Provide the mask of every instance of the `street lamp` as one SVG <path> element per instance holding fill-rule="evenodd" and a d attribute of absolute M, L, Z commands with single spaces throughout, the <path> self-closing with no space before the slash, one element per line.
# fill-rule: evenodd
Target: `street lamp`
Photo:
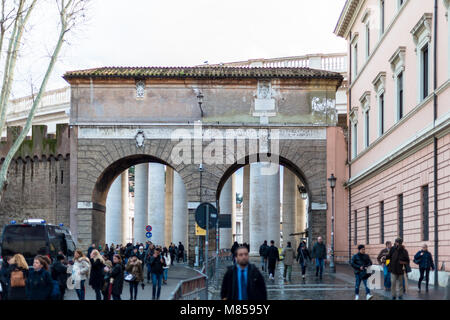
<path fill-rule="evenodd" d="M 300 194 L 301 194 L 301 198 L 304 200 L 306 200 L 308 196 L 306 188 L 303 186 L 298 185 L 297 187 Z"/>
<path fill-rule="evenodd" d="M 331 272 L 335 273 L 336 271 L 335 265 L 334 262 L 334 189 L 336 185 L 336 180 L 337 180 L 333 173 L 332 173 L 330 177 L 328 180 L 330 183 L 330 187 L 332 191 L 332 208 L 331 225 L 332 223 L 331 230 L 331 253 L 330 266 Z"/>
<path fill-rule="evenodd" d="M 201 116 L 203 119 L 203 111 L 202 107 L 203 99 L 204 98 L 203 94 L 199 91 L 197 95 L 198 104 L 201 112 Z"/>

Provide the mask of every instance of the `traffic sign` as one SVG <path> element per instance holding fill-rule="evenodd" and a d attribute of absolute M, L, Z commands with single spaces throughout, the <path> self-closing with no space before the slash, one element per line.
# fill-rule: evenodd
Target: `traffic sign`
<path fill-rule="evenodd" d="M 152 237 L 152 233 L 151 232 L 147 232 L 146 235 L 147 238 L 151 238 Z"/>
<path fill-rule="evenodd" d="M 204 202 L 197 207 L 195 215 L 196 222 L 200 228 L 205 229 L 206 229 L 206 213 L 208 210 L 209 214 L 209 228 L 214 228 L 216 224 L 217 218 L 217 210 L 212 204 L 208 202 Z"/>
<path fill-rule="evenodd" d="M 195 235 L 198 236 L 205 236 L 206 234 L 206 230 L 199 227 L 197 223 L 195 225 Z"/>
<path fill-rule="evenodd" d="M 151 232 L 152 231 L 152 227 L 149 225 L 147 225 L 145 229 L 146 229 L 147 232 Z"/>

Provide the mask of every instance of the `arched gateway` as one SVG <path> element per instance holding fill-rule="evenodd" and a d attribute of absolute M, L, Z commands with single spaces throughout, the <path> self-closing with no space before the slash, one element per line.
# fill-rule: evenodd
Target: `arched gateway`
<path fill-rule="evenodd" d="M 194 239 L 194 214 L 196 206 L 203 201 L 216 202 L 226 180 L 233 172 L 247 163 L 266 162 L 283 165 L 297 175 L 309 194 L 310 228 L 309 236 L 326 235 L 327 162 L 337 157 L 329 150 L 335 150 L 327 142 L 327 136 L 340 130 L 336 125 L 335 94 L 343 79 L 338 73 L 302 68 L 256 68 L 206 67 L 185 68 L 102 68 L 69 72 L 63 77 L 71 84 L 71 196 L 70 225 L 81 246 L 88 246 L 91 242 L 104 243 L 106 196 L 113 181 L 120 173 L 131 166 L 147 162 L 162 163 L 176 170 L 185 184 L 189 215 L 189 248 L 192 254 Z M 213 238 L 211 249 L 215 246 Z"/>

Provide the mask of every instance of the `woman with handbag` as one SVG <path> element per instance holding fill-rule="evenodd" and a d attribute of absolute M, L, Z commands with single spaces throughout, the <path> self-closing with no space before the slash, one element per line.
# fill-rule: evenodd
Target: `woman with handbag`
<path fill-rule="evenodd" d="M 75 289 L 79 300 L 85 300 L 85 280 L 89 279 L 90 271 L 91 265 L 90 267 L 90 262 L 88 258 L 84 256 L 84 254 L 81 249 L 76 249 L 74 255 L 74 263 L 72 271 L 72 279 L 74 282 Z"/>
<path fill-rule="evenodd" d="M 137 295 L 138 287 L 139 283 L 144 281 L 144 278 L 142 266 L 142 263 L 135 254 L 129 260 L 125 268 L 128 273 L 125 277 L 125 281 L 129 282 L 130 290 L 130 300 L 137 300 Z"/>

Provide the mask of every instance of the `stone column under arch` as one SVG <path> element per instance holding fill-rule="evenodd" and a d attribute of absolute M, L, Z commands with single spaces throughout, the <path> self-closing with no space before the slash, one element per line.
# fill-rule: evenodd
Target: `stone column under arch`
<path fill-rule="evenodd" d="M 139 164 L 135 166 L 135 194 L 134 217 L 134 224 L 133 228 L 134 238 L 134 243 L 139 242 L 143 243 L 147 240 L 145 228 L 147 224 L 148 195 L 148 162 L 143 164 Z"/>
<path fill-rule="evenodd" d="M 149 173 L 148 196 L 148 224 L 152 226 L 152 237 L 150 240 L 157 245 L 164 245 L 165 237 L 165 174 L 164 165 L 157 163 L 149 163 Z"/>

